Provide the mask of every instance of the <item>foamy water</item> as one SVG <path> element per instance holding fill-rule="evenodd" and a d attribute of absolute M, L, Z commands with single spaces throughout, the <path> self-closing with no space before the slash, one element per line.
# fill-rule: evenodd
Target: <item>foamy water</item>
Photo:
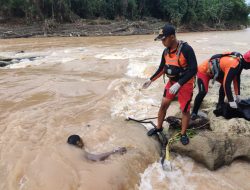
<path fill-rule="evenodd" d="M 6 68 L 14 69 L 19 68 L 24 68 L 33 66 L 37 66 L 43 64 L 52 64 L 65 63 L 70 62 L 74 60 L 79 60 L 84 57 L 85 51 L 87 51 L 87 49 L 83 47 L 78 47 L 76 48 L 70 48 L 64 49 L 66 48 L 55 49 L 51 49 L 43 51 L 25 52 L 22 53 L 18 52 L 17 53 L 13 52 L 2 52 L 1 51 L 0 56 L 5 57 L 12 58 L 13 60 L 13 64 L 11 64 L 5 67 Z"/>
<path fill-rule="evenodd" d="M 238 161 L 213 173 L 188 158 L 177 155 L 172 155 L 172 171 L 164 171 L 159 161 L 158 144 L 143 133 L 139 124 L 125 122 L 124 118 L 131 117 L 138 119 L 157 116 L 163 92 L 164 84 L 161 77 L 147 89 L 141 89 L 142 84 L 152 75 L 159 65 L 163 48 L 161 42 L 153 42 L 153 36 L 131 36 L 129 37 L 79 38 L 24 39 L 4 41 L 0 47 L 0 57 L 22 58 L 20 61 L 0 70 L 1 74 L 1 95 L 0 160 L 0 182 L 0 189 L 24 189 L 28 190 L 39 189 L 121 189 L 139 189 L 143 190 L 158 189 L 184 190 L 203 189 L 215 190 L 220 189 L 230 189 L 248 190 L 250 186 L 247 182 L 250 171 L 249 163 Z M 199 62 L 215 53 L 230 50 L 245 51 L 250 45 L 247 31 L 199 33 L 180 34 L 179 38 L 187 41 L 193 46 Z M 125 146 L 131 148 L 125 156 L 116 155 L 101 163 L 92 163 L 84 159 L 83 152 L 66 145 L 66 140 L 69 134 L 78 134 L 83 138 L 87 151 L 98 153 L 109 151 L 118 146 Z M 179 104 L 175 101 L 167 114 L 171 115 L 178 111 Z M 32 60 L 24 59 L 27 57 L 37 57 Z M 232 37 L 240 41 L 231 41 Z M 25 53 L 16 53 L 22 49 Z M 144 125 L 149 130 L 152 126 Z M 32 44 L 34 49 L 30 49 Z"/>
<path fill-rule="evenodd" d="M 236 168 L 241 164 L 237 161 L 229 167 L 225 167 L 215 172 L 210 171 L 206 169 L 201 165 L 195 163 L 192 159 L 178 155 L 174 155 L 171 161 L 172 170 L 164 171 L 160 162 L 156 162 L 149 166 L 141 176 L 141 182 L 139 188 L 141 190 L 167 189 L 172 190 L 197 190 L 202 189 L 206 190 L 213 189 L 227 189 L 231 190 L 240 189 L 238 190 L 248 189 L 249 186 L 246 181 L 240 186 L 241 182 L 234 183 L 236 182 L 238 177 L 231 181 L 232 178 L 234 178 L 234 172 Z M 248 167 L 248 163 L 241 163 L 243 167 Z M 209 183 L 205 182 L 209 180 Z"/>

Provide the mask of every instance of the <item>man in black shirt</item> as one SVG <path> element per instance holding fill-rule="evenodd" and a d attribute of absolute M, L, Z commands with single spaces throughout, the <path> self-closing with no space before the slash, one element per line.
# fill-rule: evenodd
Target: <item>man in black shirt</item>
<path fill-rule="evenodd" d="M 161 61 L 160 65 L 158 69 L 152 77 L 148 81 L 143 84 L 143 88 L 147 88 L 154 81 L 159 78 L 162 74 L 166 74 L 169 79 L 165 87 L 162 101 L 161 106 L 158 113 L 158 121 L 157 128 L 151 129 L 148 133 L 149 137 L 163 130 L 162 125 L 168 108 L 174 98 L 178 93 L 178 99 L 182 113 L 182 120 L 181 141 L 183 145 L 189 144 L 189 139 L 186 134 L 186 130 L 188 126 L 190 118 L 190 103 L 192 99 L 193 91 L 193 86 L 195 78 L 197 71 L 197 63 L 195 54 L 191 46 L 185 42 L 176 40 L 175 29 L 173 26 L 166 24 L 160 31 L 159 35 L 154 40 L 161 40 L 164 46 L 166 47 L 163 52 Z"/>

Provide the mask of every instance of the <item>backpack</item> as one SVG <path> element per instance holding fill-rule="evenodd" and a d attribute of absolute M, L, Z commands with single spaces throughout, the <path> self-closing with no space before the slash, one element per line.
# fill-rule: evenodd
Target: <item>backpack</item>
<path fill-rule="evenodd" d="M 220 69 L 220 60 L 222 57 L 229 56 L 237 58 L 239 58 L 241 64 L 242 57 L 243 57 L 240 53 L 236 52 L 225 52 L 227 53 L 220 54 L 216 54 L 211 57 L 208 62 L 208 66 L 213 76 L 212 84 L 214 84 L 215 81 L 218 77 L 221 70 Z"/>

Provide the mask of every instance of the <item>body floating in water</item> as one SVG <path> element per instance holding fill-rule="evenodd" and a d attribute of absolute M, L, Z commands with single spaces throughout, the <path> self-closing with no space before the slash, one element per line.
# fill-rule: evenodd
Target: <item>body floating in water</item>
<path fill-rule="evenodd" d="M 112 151 L 99 154 L 94 154 L 90 153 L 85 150 L 84 149 L 85 155 L 85 156 L 88 160 L 95 161 L 102 161 L 108 158 L 110 155 L 115 154 L 121 154 L 121 155 L 127 152 L 127 151 L 126 147 L 118 147 L 112 150 Z M 72 135 L 68 137 L 67 143 L 71 145 L 75 146 L 82 149 L 84 148 L 84 144 L 80 136 L 78 135 Z"/>

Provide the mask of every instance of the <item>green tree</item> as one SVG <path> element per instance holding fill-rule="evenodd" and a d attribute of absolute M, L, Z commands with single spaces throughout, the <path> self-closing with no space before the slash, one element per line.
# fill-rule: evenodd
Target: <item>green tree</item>
<path fill-rule="evenodd" d="M 178 26 L 184 24 L 192 26 L 193 25 L 205 24 L 213 26 L 220 26 L 234 24 L 247 24 L 248 20 L 248 14 L 250 13 L 250 9 L 244 0 L 90 0 L 14 0 L 0 0 L 0 16 L 11 17 L 26 18 L 27 21 L 49 19 L 55 19 L 62 22 L 68 21 L 73 22 L 77 16 L 81 18 L 88 18 L 92 19 L 100 17 L 110 19 L 114 19 L 118 18 L 122 19 L 126 18 L 131 19 L 142 19 L 143 17 L 150 16 L 162 19 Z"/>
<path fill-rule="evenodd" d="M 187 2 L 188 1 L 175 0 L 177 1 L 169 0 L 161 0 L 160 2 L 162 6 L 161 5 L 161 10 L 164 16 L 163 18 L 168 21 L 177 26 L 181 24 L 183 17 L 186 14 L 188 5 Z"/>
<path fill-rule="evenodd" d="M 130 19 L 134 19 L 136 17 L 137 13 L 137 5 L 135 0 L 128 0 L 128 4 L 127 9 L 126 17 Z"/>

